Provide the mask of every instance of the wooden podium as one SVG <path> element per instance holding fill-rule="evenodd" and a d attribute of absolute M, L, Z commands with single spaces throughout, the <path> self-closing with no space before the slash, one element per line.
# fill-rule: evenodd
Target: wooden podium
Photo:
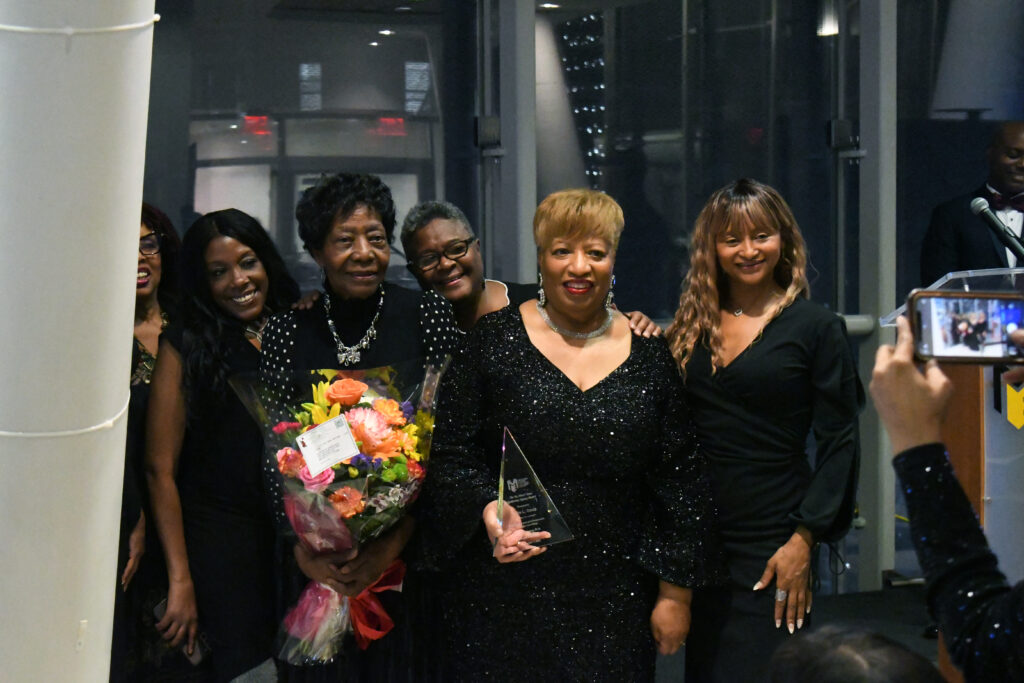
<path fill-rule="evenodd" d="M 984 371 L 980 365 L 944 364 L 940 367 L 951 381 L 954 387 L 949 406 L 959 406 L 957 420 L 945 420 L 943 427 L 943 439 L 958 479 L 983 524 L 984 507 L 982 503 L 984 492 L 984 426 L 985 422 Z M 951 683 L 963 683 L 963 677 L 953 665 L 940 636 L 938 658 L 941 674 Z"/>

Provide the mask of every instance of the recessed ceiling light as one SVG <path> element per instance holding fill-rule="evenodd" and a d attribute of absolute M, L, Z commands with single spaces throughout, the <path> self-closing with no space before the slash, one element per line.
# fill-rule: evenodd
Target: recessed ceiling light
<path fill-rule="evenodd" d="M 238 124 L 232 124 L 228 127 L 233 130 L 238 129 Z"/>
<path fill-rule="evenodd" d="M 371 46 L 375 47 L 379 46 L 379 42 L 375 41 L 371 41 L 369 44 L 369 46 Z"/>
<path fill-rule="evenodd" d="M 556 9 L 560 8 L 560 5 L 555 3 L 542 3 L 538 6 L 542 9 Z"/>
<path fill-rule="evenodd" d="M 378 33 L 383 36 L 387 36 L 394 35 L 395 31 L 394 31 L 390 29 L 382 29 L 378 31 Z"/>
<path fill-rule="evenodd" d="M 401 5 L 403 6 L 399 6 L 395 7 L 395 11 L 398 12 L 407 12 L 412 11 L 412 7 L 405 5 Z"/>

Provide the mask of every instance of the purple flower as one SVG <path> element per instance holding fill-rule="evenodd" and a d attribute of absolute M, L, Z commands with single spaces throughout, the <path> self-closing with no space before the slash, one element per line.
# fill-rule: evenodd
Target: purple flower
<path fill-rule="evenodd" d="M 414 415 L 415 411 L 414 407 L 410 401 L 403 401 L 400 405 L 402 411 L 407 421 L 411 421 Z"/>
<path fill-rule="evenodd" d="M 374 458 L 364 453 L 360 453 L 357 455 L 352 457 L 348 464 L 355 467 L 361 472 L 366 473 L 377 471 L 380 467 L 383 461 L 381 458 Z"/>

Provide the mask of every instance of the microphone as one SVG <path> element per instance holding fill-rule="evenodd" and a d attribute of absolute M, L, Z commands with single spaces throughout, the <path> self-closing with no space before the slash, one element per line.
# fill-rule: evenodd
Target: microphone
<path fill-rule="evenodd" d="M 992 211 L 987 200 L 981 196 L 973 199 L 970 205 L 971 212 L 983 220 L 1004 246 L 1010 250 L 1015 256 L 1019 265 L 1024 263 L 1024 246 L 1019 237 L 1004 224 Z"/>

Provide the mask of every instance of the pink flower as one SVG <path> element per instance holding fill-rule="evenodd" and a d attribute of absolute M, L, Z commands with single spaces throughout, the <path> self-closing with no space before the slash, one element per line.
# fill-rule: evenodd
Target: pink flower
<path fill-rule="evenodd" d="M 311 475 L 307 466 L 304 464 L 298 473 L 298 477 L 303 483 L 307 490 L 314 493 L 318 493 L 324 490 L 334 479 L 334 473 L 333 469 L 329 468 L 315 476 Z"/>
<path fill-rule="evenodd" d="M 274 434 L 281 435 L 288 431 L 301 429 L 302 425 L 298 422 L 281 422 L 271 428 Z"/>
<path fill-rule="evenodd" d="M 283 475 L 291 477 L 298 477 L 300 470 L 305 468 L 305 462 L 300 452 L 290 447 L 286 447 L 279 450 L 276 455 L 279 470 Z"/>
<path fill-rule="evenodd" d="M 352 429 L 354 438 L 361 443 L 361 450 L 365 453 L 370 453 L 391 434 L 391 430 L 386 419 L 378 412 L 372 409 L 364 408 L 353 408 L 345 413 L 345 417 Z"/>

